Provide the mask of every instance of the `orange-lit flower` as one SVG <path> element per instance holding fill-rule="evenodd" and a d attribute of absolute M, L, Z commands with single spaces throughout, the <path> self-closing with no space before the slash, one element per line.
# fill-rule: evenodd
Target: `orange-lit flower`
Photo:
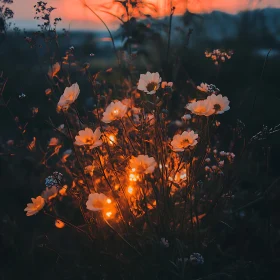
<path fill-rule="evenodd" d="M 52 78 L 60 71 L 60 67 L 61 68 L 59 63 L 58 62 L 53 65 L 49 67 L 48 74 L 49 77 Z"/>
<path fill-rule="evenodd" d="M 23 210 L 27 212 L 26 214 L 27 216 L 31 216 L 37 213 L 44 207 L 45 203 L 45 201 L 43 197 L 41 196 L 39 196 L 35 198 L 31 198 L 32 202 L 33 203 L 29 203 L 28 202 L 27 207 Z"/>
<path fill-rule="evenodd" d="M 64 222 L 58 219 L 56 219 L 55 222 L 55 226 L 60 229 L 63 228 L 64 228 L 65 224 Z"/>
<path fill-rule="evenodd" d="M 102 145 L 102 140 L 100 139 L 102 134 L 99 128 L 96 129 L 94 133 L 90 128 L 85 128 L 85 130 L 81 130 L 79 131 L 79 135 L 75 136 L 75 140 L 74 144 L 80 146 L 86 145 L 90 147 L 91 149 Z"/>
<path fill-rule="evenodd" d="M 157 165 L 154 158 L 147 155 L 140 155 L 137 157 L 132 157 L 130 161 L 130 167 L 133 173 L 140 174 L 145 174 L 152 173 Z"/>
<path fill-rule="evenodd" d="M 70 87 L 66 87 L 62 96 L 61 96 L 59 101 L 57 105 L 57 109 L 58 111 L 63 110 L 67 110 L 72 103 L 75 102 L 79 95 L 80 91 L 79 85 L 76 83 Z"/>
<path fill-rule="evenodd" d="M 147 72 L 146 74 L 141 74 L 140 77 L 138 85 L 138 90 L 140 90 L 145 92 L 148 94 L 155 94 L 156 92 L 159 88 L 161 80 L 162 80 L 158 72 L 154 73 Z"/>
<path fill-rule="evenodd" d="M 91 194 L 90 194 L 86 203 L 87 209 L 91 210 L 92 211 L 103 211 L 106 206 L 112 202 L 108 203 L 108 197 L 102 193 L 93 193 Z"/>
<path fill-rule="evenodd" d="M 181 134 L 178 134 L 174 136 L 172 141 L 171 143 L 173 151 L 179 152 L 182 151 L 190 146 L 195 146 L 197 143 L 198 134 L 195 134 L 194 131 L 189 131 L 191 132 L 185 131 Z"/>
<path fill-rule="evenodd" d="M 208 99 L 204 100 L 202 100 L 194 102 L 187 104 L 185 108 L 189 110 L 194 114 L 199 115 L 209 116 L 215 113 L 215 109 L 214 111 L 211 101 L 210 103 Z"/>
<path fill-rule="evenodd" d="M 161 84 L 161 86 L 163 89 L 167 87 L 168 87 L 172 88 L 173 86 L 173 82 L 169 82 L 163 81 Z"/>
<path fill-rule="evenodd" d="M 110 103 L 103 114 L 103 116 L 102 121 L 105 123 L 109 123 L 115 120 L 122 118 L 126 114 L 127 110 L 127 106 L 122 103 L 123 102 L 118 101 L 114 101 Z"/>
<path fill-rule="evenodd" d="M 230 109 L 229 104 L 230 102 L 227 97 L 223 97 L 221 94 L 217 95 L 213 94 L 209 96 L 208 95 L 207 99 L 211 105 L 215 112 L 215 114 L 221 114 Z"/>
<path fill-rule="evenodd" d="M 49 146 L 54 146 L 58 145 L 58 138 L 54 137 L 52 138 L 51 138 L 49 142 Z"/>
<path fill-rule="evenodd" d="M 95 168 L 95 166 L 93 165 L 89 165 L 84 168 L 84 173 L 86 174 L 90 174 L 88 175 L 93 176 L 93 172 Z"/>

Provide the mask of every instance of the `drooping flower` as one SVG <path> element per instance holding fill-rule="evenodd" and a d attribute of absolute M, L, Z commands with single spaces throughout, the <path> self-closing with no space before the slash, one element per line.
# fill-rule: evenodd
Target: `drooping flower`
<path fill-rule="evenodd" d="M 60 71 L 60 67 L 61 68 L 59 63 L 57 61 L 55 64 L 49 67 L 48 74 L 49 77 L 52 78 Z"/>
<path fill-rule="evenodd" d="M 88 199 L 86 203 L 87 209 L 93 211 L 100 211 L 104 210 L 104 209 L 107 205 L 111 203 L 111 201 L 107 196 L 102 193 L 91 193 L 88 197 Z"/>
<path fill-rule="evenodd" d="M 195 146 L 197 143 L 198 134 L 195 134 L 194 131 L 189 131 L 191 132 L 185 131 L 181 134 L 178 134 L 174 136 L 172 141 L 171 143 L 173 151 L 178 152 L 183 151 L 190 146 Z"/>
<path fill-rule="evenodd" d="M 103 114 L 102 122 L 106 123 L 110 123 L 115 120 L 122 118 L 126 114 L 127 110 L 127 106 L 122 103 L 123 102 L 118 101 L 114 101 L 110 103 Z"/>
<path fill-rule="evenodd" d="M 130 167 L 133 173 L 141 174 L 145 174 L 152 173 L 157 165 L 154 158 L 147 155 L 140 155 L 136 157 L 132 157 L 130 161 Z"/>
<path fill-rule="evenodd" d="M 213 94 L 209 96 L 208 95 L 207 99 L 210 103 L 212 108 L 215 110 L 215 114 L 221 114 L 230 109 L 229 104 L 230 102 L 227 97 L 223 97 L 221 94 L 217 95 Z"/>
<path fill-rule="evenodd" d="M 61 96 L 59 101 L 57 105 L 57 109 L 58 111 L 63 110 L 67 110 L 71 104 L 75 102 L 79 95 L 80 91 L 79 85 L 76 83 L 70 87 L 66 87 L 62 96 Z"/>
<path fill-rule="evenodd" d="M 159 88 L 161 80 L 162 80 L 158 72 L 154 73 L 147 72 L 146 74 L 141 74 L 140 77 L 138 85 L 138 90 L 140 90 L 145 92 L 148 94 L 155 94 L 156 92 Z"/>
<path fill-rule="evenodd" d="M 100 130 L 100 128 L 97 128 L 94 133 L 90 128 L 85 128 L 85 130 L 81 130 L 79 131 L 79 135 L 75 136 L 75 140 L 74 144 L 80 146 L 88 146 L 92 149 L 102 145 L 102 140 L 100 139 L 102 134 Z"/>
<path fill-rule="evenodd" d="M 29 203 L 28 202 L 27 207 L 23 210 L 27 212 L 26 214 L 27 216 L 31 216 L 37 213 L 44 207 L 45 203 L 45 201 L 43 197 L 41 196 L 39 196 L 35 198 L 31 198 L 32 202 L 33 203 Z"/>
<path fill-rule="evenodd" d="M 187 104 L 185 108 L 189 110 L 194 114 L 196 115 L 200 115 L 209 116 L 215 113 L 215 110 L 214 110 L 211 102 L 207 99 L 203 100 L 200 100 L 195 102 L 189 103 Z"/>

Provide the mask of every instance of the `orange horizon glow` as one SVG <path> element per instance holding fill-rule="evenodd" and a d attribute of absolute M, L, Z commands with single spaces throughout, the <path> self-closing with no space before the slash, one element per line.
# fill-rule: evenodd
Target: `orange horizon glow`
<path fill-rule="evenodd" d="M 62 24 L 67 26 L 70 24 L 72 28 L 99 29 L 104 29 L 103 25 L 91 11 L 84 6 L 82 2 L 85 1 L 111 28 L 116 26 L 116 24 L 120 22 L 113 16 L 103 12 L 103 11 L 107 11 L 120 17 L 124 12 L 120 3 L 114 3 L 114 0 L 47 0 L 49 5 L 57 8 L 54 12 L 53 17 L 61 17 L 63 21 Z M 155 17 L 160 17 L 169 15 L 171 6 L 176 6 L 175 15 L 183 14 L 187 9 L 191 12 L 196 13 L 209 13 L 216 10 L 232 14 L 246 10 L 260 9 L 270 7 L 280 8 L 280 1 L 276 0 L 146 0 L 150 7 L 156 6 L 156 12 L 148 8 L 147 7 L 142 11 Z M 37 0 L 24 0 L 24 4 L 20 1 L 16 2 L 11 6 L 15 13 L 15 23 L 18 20 L 24 20 L 33 21 L 34 15 L 34 10 L 33 6 L 36 4 Z"/>

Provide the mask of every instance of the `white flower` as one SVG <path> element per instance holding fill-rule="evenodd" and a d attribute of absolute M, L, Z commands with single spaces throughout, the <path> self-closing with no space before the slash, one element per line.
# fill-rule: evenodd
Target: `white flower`
<path fill-rule="evenodd" d="M 127 110 L 127 106 L 122 103 L 123 102 L 118 101 L 114 101 L 110 103 L 103 114 L 102 122 L 107 123 L 109 123 L 115 120 L 122 118 L 126 114 Z"/>
<path fill-rule="evenodd" d="M 227 97 L 223 97 L 221 94 L 217 95 L 213 94 L 209 96 L 208 95 L 207 99 L 210 103 L 212 108 L 215 110 L 215 114 L 221 114 L 230 109 L 229 104 L 230 102 Z"/>
<path fill-rule="evenodd" d="M 57 109 L 58 111 L 63 110 L 67 110 L 71 104 L 75 102 L 78 97 L 80 92 L 79 85 L 76 83 L 70 87 L 66 87 L 62 96 L 61 96 L 59 101 L 57 105 Z"/>
<path fill-rule="evenodd" d="M 140 155 L 137 157 L 132 157 L 130 161 L 130 167 L 132 171 L 132 172 L 136 172 L 138 174 L 145 174 L 152 173 L 157 165 L 154 158 L 147 155 Z"/>
<path fill-rule="evenodd" d="M 194 131 L 190 131 L 190 132 L 185 131 L 181 134 L 178 134 L 174 136 L 172 141 L 171 143 L 173 151 L 179 152 L 182 151 L 190 146 L 195 146 L 197 143 L 198 134 L 195 134 Z"/>
<path fill-rule="evenodd" d="M 223 151 L 221 151 L 220 154 L 220 156 L 226 156 L 226 153 Z"/>
<path fill-rule="evenodd" d="M 39 196 L 35 198 L 31 198 L 32 202 L 33 203 L 28 203 L 26 208 L 23 210 L 27 212 L 26 214 L 27 216 L 31 216 L 37 213 L 44 207 L 45 203 L 45 201 L 43 197 Z"/>
<path fill-rule="evenodd" d="M 215 111 L 213 108 L 212 104 L 209 100 L 205 99 L 206 100 L 202 100 L 194 102 L 187 104 L 185 108 L 189 110 L 194 114 L 199 115 L 209 116 L 215 113 Z"/>
<path fill-rule="evenodd" d="M 91 149 L 102 145 L 102 140 L 100 139 L 102 134 L 99 128 L 96 129 L 94 133 L 90 128 L 85 128 L 85 130 L 81 130 L 79 131 L 79 135 L 75 136 L 75 140 L 74 144 L 79 146 L 88 145 L 89 145 Z"/>
<path fill-rule="evenodd" d="M 218 163 L 219 167 L 223 167 L 224 165 L 224 161 L 225 160 L 221 161 Z"/>
<path fill-rule="evenodd" d="M 208 92 L 209 88 L 209 85 L 206 83 L 201 83 L 200 86 L 197 86 L 197 90 L 198 88 L 199 90 L 204 92 Z"/>
<path fill-rule="evenodd" d="M 140 75 L 140 79 L 138 85 L 138 90 L 140 90 L 145 92 L 148 94 L 155 94 L 156 92 L 159 88 L 161 80 L 162 80 L 158 72 L 154 73 L 147 72 L 146 74 L 142 74 Z"/>
<path fill-rule="evenodd" d="M 102 193 L 93 193 L 88 196 L 88 199 L 86 203 L 87 209 L 93 211 L 102 211 L 110 202 L 111 204 L 111 200 L 109 200 L 107 196 Z"/>

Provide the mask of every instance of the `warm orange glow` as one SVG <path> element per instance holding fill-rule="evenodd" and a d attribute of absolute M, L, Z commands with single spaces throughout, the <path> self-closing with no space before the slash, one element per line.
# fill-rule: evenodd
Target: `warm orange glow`
<path fill-rule="evenodd" d="M 112 200 L 108 198 L 107 201 L 108 205 L 109 204 L 113 201 Z"/>
<path fill-rule="evenodd" d="M 67 190 L 68 186 L 66 185 L 65 185 L 59 190 L 59 194 L 63 196 L 65 196 L 67 194 Z"/>
<path fill-rule="evenodd" d="M 129 194 L 132 194 L 133 192 L 133 187 L 129 186 L 127 190 Z"/>
<path fill-rule="evenodd" d="M 60 229 L 64 227 L 65 225 L 66 224 L 62 221 L 58 219 L 55 221 L 55 226 Z"/>
<path fill-rule="evenodd" d="M 280 7 L 280 0 L 252 0 L 254 1 L 246 0 L 171 0 L 147 0 L 146 2 L 152 3 L 157 7 L 156 11 L 146 8 L 141 11 L 145 14 L 150 14 L 154 16 L 162 16 L 170 14 L 170 5 L 176 6 L 175 15 L 183 14 L 187 9 L 194 13 L 208 13 L 216 10 L 234 14 L 235 13 L 245 10 L 260 9 L 268 7 Z M 49 5 L 58 8 L 53 12 L 53 17 L 61 17 L 63 20 L 59 26 L 69 27 L 69 23 L 71 29 L 79 28 L 92 29 L 105 29 L 95 15 L 94 15 L 83 5 L 81 0 L 47 0 Z M 86 0 L 86 3 L 108 24 L 110 28 L 115 27 L 120 23 L 114 17 L 101 11 L 108 11 L 119 16 L 124 13 L 120 3 L 117 3 L 113 0 Z M 26 0 L 24 1 L 15 1 L 12 8 L 17 16 L 15 19 L 21 19 L 33 21 L 34 13 L 33 4 L 37 1 L 31 0 Z"/>
<path fill-rule="evenodd" d="M 112 144 L 116 143 L 116 139 L 114 135 L 112 134 L 113 135 L 109 135 L 108 139 L 109 137 L 109 142 L 108 140 L 109 144 L 110 145 L 114 145 Z"/>
<path fill-rule="evenodd" d="M 107 212 L 106 215 L 109 219 L 112 215 L 112 212 Z"/>
<path fill-rule="evenodd" d="M 132 181 L 136 182 L 139 178 L 139 175 L 133 174 L 131 173 L 129 176 L 129 180 Z"/>

